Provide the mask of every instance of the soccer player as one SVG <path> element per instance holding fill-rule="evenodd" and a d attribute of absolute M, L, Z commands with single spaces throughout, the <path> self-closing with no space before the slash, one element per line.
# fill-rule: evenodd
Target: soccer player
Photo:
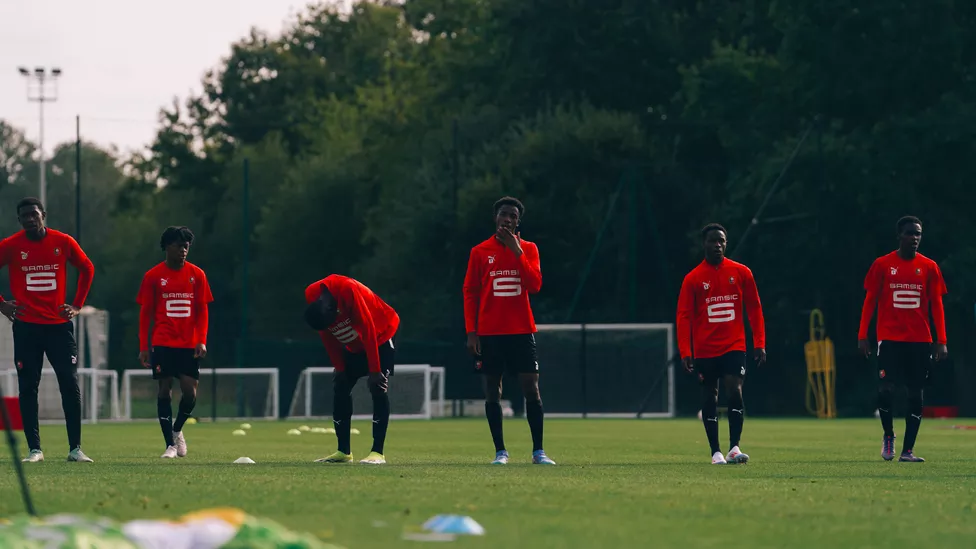
<path fill-rule="evenodd" d="M 537 464 L 556 465 L 543 451 L 543 410 L 539 387 L 539 372 L 535 337 L 536 327 L 528 295 L 540 292 L 542 280 L 539 252 L 534 243 L 521 239 L 518 229 L 525 208 L 517 198 L 503 197 L 494 203 L 495 234 L 471 249 L 463 287 L 467 348 L 476 358 L 476 371 L 484 376 L 486 398 L 485 411 L 496 452 L 493 464 L 508 464 L 509 456 L 504 443 L 501 405 L 502 381 L 504 373 L 517 375 L 526 401 L 526 415 L 533 442 L 532 463 Z"/>
<path fill-rule="evenodd" d="M 906 387 L 908 396 L 905 436 L 899 462 L 924 462 L 923 458 L 916 456 L 913 452 L 922 417 L 923 391 L 931 360 L 941 361 L 947 358 L 947 341 L 942 296 L 948 292 L 940 270 L 934 261 L 917 252 L 922 234 L 922 223 L 917 217 L 907 216 L 897 221 L 898 250 L 876 259 L 869 270 L 864 283 L 866 294 L 862 310 L 858 340 L 859 350 L 867 358 L 871 353 L 868 337 L 869 325 L 877 308 L 877 329 L 879 378 L 878 409 L 884 433 L 881 457 L 888 461 L 893 460 L 895 439 L 892 408 L 895 383 Z M 933 345 L 930 315 L 936 331 L 936 341 Z"/>
<path fill-rule="evenodd" d="M 94 272 L 93 264 L 71 236 L 46 227 L 46 214 L 43 204 L 35 198 L 25 198 L 17 204 L 16 211 L 23 230 L 0 242 L 0 268 L 9 264 L 10 283 L 13 299 L 5 302 L 0 295 L 0 312 L 13 322 L 14 358 L 17 366 L 20 406 L 29 453 L 24 462 L 40 462 L 44 460 L 39 433 L 38 390 L 45 354 L 53 368 L 59 384 L 69 444 L 68 462 L 93 462 L 81 449 L 81 396 L 77 378 L 77 349 L 72 320 L 80 313 L 92 283 Z M 75 296 L 72 303 L 66 303 L 66 263 L 73 265 L 79 272 Z"/>
<path fill-rule="evenodd" d="M 366 377 L 373 404 L 372 451 L 359 463 L 373 465 L 385 464 L 384 447 L 390 415 L 390 402 L 388 393 L 389 377 L 394 374 L 395 337 L 400 321 L 397 312 L 366 286 L 354 279 L 337 274 L 333 274 L 311 284 L 305 289 L 306 307 L 304 314 L 305 321 L 313 329 L 318 331 L 334 369 L 333 386 L 334 393 L 333 418 L 338 444 L 337 452 L 315 461 L 327 463 L 351 463 L 353 459 L 350 442 L 351 420 L 353 409 L 351 393 L 359 378 Z"/>
<path fill-rule="evenodd" d="M 166 447 L 162 458 L 186 457 L 187 445 L 182 429 L 194 409 L 200 372 L 199 361 L 207 355 L 206 339 L 208 334 L 209 304 L 214 301 L 204 270 L 185 260 L 195 235 L 185 226 L 171 226 L 164 230 L 159 244 L 166 259 L 152 268 L 144 275 L 136 300 L 140 307 L 139 334 L 140 345 L 139 360 L 144 367 L 151 368 L 158 387 L 157 398 L 158 417 Z M 181 391 L 178 415 L 174 423 L 172 416 L 172 380 L 178 379 Z"/>
<path fill-rule="evenodd" d="M 689 372 L 697 370 L 702 389 L 702 419 L 712 455 L 712 464 L 746 463 L 750 456 L 740 451 L 739 446 L 744 421 L 742 388 L 746 370 L 746 348 L 744 316 L 747 316 L 753 335 L 754 359 L 758 367 L 766 362 L 764 321 L 760 299 L 753 274 L 749 268 L 724 256 L 727 244 L 727 232 L 723 226 L 715 223 L 705 226 L 701 231 L 704 247 L 705 259 L 684 278 L 680 292 L 677 311 L 677 339 L 684 368 Z M 719 442 L 717 405 L 719 379 L 723 380 L 728 397 L 728 419 L 730 435 L 730 451 L 723 457 Z"/>

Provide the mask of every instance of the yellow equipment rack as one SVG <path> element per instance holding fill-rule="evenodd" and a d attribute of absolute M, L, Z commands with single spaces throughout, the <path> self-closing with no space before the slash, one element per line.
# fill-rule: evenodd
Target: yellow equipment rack
<path fill-rule="evenodd" d="M 835 358 L 833 342 L 826 335 L 823 314 L 819 309 L 814 309 L 810 315 L 809 327 L 810 339 L 804 346 L 808 377 L 806 396 L 806 407 L 811 414 L 815 414 L 819 418 L 836 418 L 835 393 Z"/>

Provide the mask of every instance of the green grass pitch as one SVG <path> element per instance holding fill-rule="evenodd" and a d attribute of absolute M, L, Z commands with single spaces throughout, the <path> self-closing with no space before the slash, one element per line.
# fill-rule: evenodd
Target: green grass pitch
<path fill-rule="evenodd" d="M 924 421 L 916 452 L 929 460 L 921 465 L 880 460 L 880 428 L 874 420 L 746 420 L 742 449 L 753 457 L 748 465 L 711 466 L 701 423 L 695 420 L 548 420 L 546 424 L 546 448 L 557 467 L 531 466 L 528 428 L 523 420 L 506 420 L 505 431 L 513 462 L 507 467 L 489 465 L 493 450 L 485 420 L 392 421 L 387 444 L 388 466 L 326 465 L 311 462 L 335 449 L 334 434 L 285 435 L 297 422 L 255 422 L 246 437 L 231 436 L 238 423 L 197 424 L 185 427 L 190 454 L 187 458 L 161 461 L 162 443 L 157 424 L 102 424 L 84 427 L 84 448 L 96 464 L 65 463 L 66 441 L 63 426 L 42 426 L 46 463 L 25 465 L 39 513 L 96 513 L 119 519 L 171 517 L 208 507 L 235 506 L 352 549 L 424 545 L 401 537 L 435 514 L 454 513 L 472 516 L 487 529 L 485 537 L 462 537 L 451 543 L 457 547 L 773 547 L 886 548 L 899 545 L 947 548 L 976 546 L 976 431 L 946 428 L 966 421 Z M 5 443 L 0 454 L 0 517 L 23 512 L 14 472 Z M 369 422 L 357 422 L 362 435 L 353 435 L 353 451 L 358 460 L 370 450 Z M 230 464 L 241 455 L 255 459 L 255 465 Z M 308 426 L 330 426 L 321 420 Z"/>

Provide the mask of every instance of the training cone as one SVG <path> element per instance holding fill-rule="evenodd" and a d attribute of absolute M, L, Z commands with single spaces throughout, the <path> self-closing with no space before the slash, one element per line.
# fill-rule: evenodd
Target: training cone
<path fill-rule="evenodd" d="M 301 435 L 301 431 L 300 431 L 297 429 L 291 429 L 286 433 L 289 435 Z"/>
<path fill-rule="evenodd" d="M 253 464 L 255 463 L 251 458 L 247 457 L 241 457 L 232 462 L 235 464 Z"/>
<path fill-rule="evenodd" d="M 328 431 L 324 428 L 318 427 L 310 429 L 310 432 L 316 434 L 323 434 L 327 432 Z"/>
<path fill-rule="evenodd" d="M 428 531 L 443 534 L 482 535 L 486 534 L 484 528 L 471 517 L 458 515 L 438 515 L 433 517 L 423 524 L 423 528 Z"/>
<path fill-rule="evenodd" d="M 242 429 L 247 430 L 251 429 L 252 425 L 248 423 L 244 423 L 240 425 L 241 430 Z"/>
<path fill-rule="evenodd" d="M 361 431 L 355 428 L 352 428 L 351 430 L 350 428 L 350 433 L 354 435 L 359 435 Z"/>
<path fill-rule="evenodd" d="M 307 432 L 311 430 L 311 428 L 310 427 L 306 425 L 303 425 L 299 427 L 299 430 L 303 432 Z"/>
<path fill-rule="evenodd" d="M 243 430 L 237 429 L 239 430 L 234 430 L 232 433 L 233 436 L 242 436 L 246 435 L 246 432 Z"/>
<path fill-rule="evenodd" d="M 334 428 L 326 428 L 324 432 L 326 434 L 335 434 L 335 432 L 336 432 Z"/>

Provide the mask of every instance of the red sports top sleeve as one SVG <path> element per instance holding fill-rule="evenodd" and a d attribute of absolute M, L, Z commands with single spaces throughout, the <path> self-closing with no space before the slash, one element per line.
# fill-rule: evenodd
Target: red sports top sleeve
<path fill-rule="evenodd" d="M 929 273 L 930 279 L 927 287 L 932 289 L 931 298 L 931 312 L 936 333 L 937 343 L 946 344 L 947 339 L 943 299 L 943 295 L 947 294 L 947 290 L 943 276 L 937 264 L 933 264 L 933 266 Z"/>
<path fill-rule="evenodd" d="M 367 359 L 368 368 L 370 373 L 377 373 L 381 371 L 378 348 L 380 343 L 373 317 L 363 296 L 355 287 L 348 287 L 352 304 L 350 314 L 353 328 L 357 331 L 362 342 Z"/>
<path fill-rule="evenodd" d="M 74 238 L 66 237 L 67 242 L 68 252 L 67 258 L 69 262 L 79 270 L 79 275 L 75 297 L 72 305 L 78 308 L 83 307 L 88 294 L 90 290 L 94 274 L 94 268 L 93 264 Z"/>
<path fill-rule="evenodd" d="M 319 335 L 329 357 L 333 367 L 338 371 L 341 372 L 345 370 L 345 364 L 342 350 L 343 348 L 336 338 L 324 331 L 320 331 Z"/>
<path fill-rule="evenodd" d="M 482 276 L 480 268 L 482 262 L 478 260 L 478 248 L 473 248 L 469 255 L 469 260 L 463 286 L 464 306 L 465 328 L 466 333 L 472 333 L 477 331 L 478 325 L 478 316 L 482 292 Z"/>
<path fill-rule="evenodd" d="M 139 327 L 139 337 L 140 351 L 149 351 L 149 337 L 154 311 L 155 299 L 153 287 L 151 283 L 150 273 L 147 272 L 142 281 L 140 289 L 137 297 L 137 301 L 140 306 Z"/>
<path fill-rule="evenodd" d="M 522 275 L 522 282 L 525 289 L 529 294 L 536 294 L 541 290 L 542 282 L 541 263 L 538 248 L 533 242 L 525 242 L 523 248 L 523 253 L 519 258 L 523 266 Z"/>
<path fill-rule="evenodd" d="M 873 316 L 876 310 L 880 291 L 882 283 L 882 268 L 880 261 L 876 260 L 872 265 L 868 272 L 865 279 L 864 286 L 866 293 L 862 308 L 858 337 L 859 340 L 867 340 L 869 327 Z"/>
<path fill-rule="evenodd" d="M 692 332 L 694 321 L 695 298 L 694 293 L 695 282 L 693 280 L 692 272 L 684 278 L 679 294 L 677 312 L 677 320 L 676 324 L 678 347 L 681 358 L 687 358 L 692 357 Z"/>
<path fill-rule="evenodd" d="M 764 318 L 760 298 L 754 276 L 750 269 L 743 268 L 742 280 L 743 284 L 743 292 L 744 306 L 753 335 L 753 344 L 755 349 L 765 349 L 765 331 Z"/>
<path fill-rule="evenodd" d="M 197 343 L 206 345 L 208 335 L 209 321 L 209 304 L 214 300 L 205 274 L 202 269 L 198 269 L 195 283 L 197 286 L 194 293 L 201 297 L 194 302 L 198 309 L 196 316 L 197 323 L 195 328 Z"/>

